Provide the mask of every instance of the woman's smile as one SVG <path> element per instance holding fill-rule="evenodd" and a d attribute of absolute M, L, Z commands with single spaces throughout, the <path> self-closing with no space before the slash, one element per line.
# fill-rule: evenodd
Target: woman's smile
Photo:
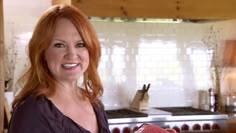
<path fill-rule="evenodd" d="M 75 26 L 69 20 L 65 19 L 61 19 L 57 22 L 56 27 L 57 27 L 53 36 L 52 41 L 48 48 L 46 49 L 45 54 L 45 58 L 49 69 L 56 79 L 66 81 L 72 82 L 79 79 L 87 69 L 89 64 L 89 53 L 87 48 Z"/>
<path fill-rule="evenodd" d="M 77 68 L 78 66 L 79 68 L 79 63 L 65 63 L 67 64 L 62 64 L 62 67 L 66 70 L 73 70 Z"/>

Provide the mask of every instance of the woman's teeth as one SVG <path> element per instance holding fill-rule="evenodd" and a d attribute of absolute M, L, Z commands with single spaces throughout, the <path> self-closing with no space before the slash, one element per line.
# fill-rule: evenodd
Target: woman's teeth
<path fill-rule="evenodd" d="M 63 64 L 63 67 L 68 68 L 77 66 L 79 64 Z"/>

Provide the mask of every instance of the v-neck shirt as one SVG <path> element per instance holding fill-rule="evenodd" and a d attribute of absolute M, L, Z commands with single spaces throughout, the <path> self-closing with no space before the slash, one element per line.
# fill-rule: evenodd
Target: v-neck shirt
<path fill-rule="evenodd" d="M 17 106 L 13 112 L 10 124 L 8 131 L 8 133 L 90 133 L 90 132 L 75 122 L 70 118 L 64 115 L 49 99 L 44 96 L 35 97 L 31 95 L 27 97 L 24 101 L 17 105 Z M 106 114 L 103 108 L 98 106 L 97 104 L 92 104 L 95 113 L 97 118 L 99 133 L 110 133 L 109 127 Z"/>

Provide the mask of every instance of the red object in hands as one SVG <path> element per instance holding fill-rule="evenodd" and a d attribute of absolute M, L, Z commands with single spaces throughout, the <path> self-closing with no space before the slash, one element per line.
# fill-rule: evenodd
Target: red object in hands
<path fill-rule="evenodd" d="M 133 132 L 137 131 L 139 128 L 140 127 L 136 126 L 133 128 Z"/>
<path fill-rule="evenodd" d="M 158 126 L 152 125 L 144 125 L 136 132 L 139 133 L 176 133 L 175 130 L 171 129 L 164 129 Z"/>
<path fill-rule="evenodd" d="M 172 129 L 165 129 L 169 132 L 167 133 L 176 133 L 176 131 Z"/>
<path fill-rule="evenodd" d="M 176 126 L 172 128 L 176 131 L 174 132 L 180 133 L 180 128 Z"/>

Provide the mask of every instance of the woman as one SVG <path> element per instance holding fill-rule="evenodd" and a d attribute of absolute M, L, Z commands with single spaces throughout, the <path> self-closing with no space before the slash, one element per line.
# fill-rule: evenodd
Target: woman
<path fill-rule="evenodd" d="M 22 87 L 22 89 L 13 102 L 13 112 L 8 133 L 110 133 L 106 116 L 102 105 L 99 99 L 103 92 L 102 84 L 98 74 L 97 69 L 101 53 L 100 45 L 96 34 L 92 26 L 86 16 L 78 9 L 74 7 L 66 5 L 55 5 L 47 10 L 42 16 L 38 22 L 29 43 L 29 57 L 31 65 L 27 72 L 20 78 L 19 82 Z M 82 87 L 78 87 L 77 83 L 78 79 L 83 77 L 83 83 Z"/>

